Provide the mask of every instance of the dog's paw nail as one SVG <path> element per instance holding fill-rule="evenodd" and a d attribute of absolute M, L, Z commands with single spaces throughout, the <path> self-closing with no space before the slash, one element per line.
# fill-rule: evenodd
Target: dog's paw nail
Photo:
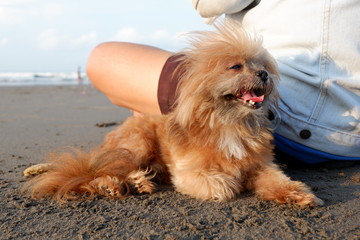
<path fill-rule="evenodd" d="M 315 196 L 314 195 L 311 201 L 308 205 L 313 207 L 317 206 L 321 206 L 324 205 L 324 201 L 319 198 L 318 198 Z"/>
<path fill-rule="evenodd" d="M 300 206 L 303 207 L 309 206 L 311 207 L 320 206 L 321 206 L 325 203 L 320 199 L 316 197 L 316 196 L 312 194 L 307 194 L 309 195 L 305 195 L 300 199 L 298 199 L 295 203 Z"/>

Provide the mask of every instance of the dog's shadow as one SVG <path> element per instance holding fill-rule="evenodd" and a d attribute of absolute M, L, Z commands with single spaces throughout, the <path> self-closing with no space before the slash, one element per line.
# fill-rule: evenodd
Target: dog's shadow
<path fill-rule="evenodd" d="M 314 165 L 303 163 L 286 155 L 277 153 L 275 161 L 280 167 L 291 179 L 301 181 L 307 184 L 315 194 L 325 202 L 325 206 L 329 206 L 341 202 L 347 202 L 359 198 L 360 176 L 360 161 L 333 161 Z"/>

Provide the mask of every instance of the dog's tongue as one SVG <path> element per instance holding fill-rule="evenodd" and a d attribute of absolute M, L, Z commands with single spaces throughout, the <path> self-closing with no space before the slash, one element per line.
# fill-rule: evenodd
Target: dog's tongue
<path fill-rule="evenodd" d="M 251 90 L 249 91 L 248 91 L 244 93 L 243 92 L 242 99 L 244 99 L 246 101 L 250 101 L 250 100 L 254 102 L 262 102 L 264 99 L 264 95 L 260 96 L 258 96 L 253 92 L 255 91 Z"/>

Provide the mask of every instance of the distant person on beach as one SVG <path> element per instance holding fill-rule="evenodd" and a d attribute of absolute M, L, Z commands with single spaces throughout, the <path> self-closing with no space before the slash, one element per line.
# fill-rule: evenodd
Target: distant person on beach
<path fill-rule="evenodd" d="M 263 35 L 264 45 L 277 60 L 281 77 L 279 89 L 281 97 L 278 110 L 273 109 L 268 115 L 277 127 L 274 134 L 276 149 L 280 152 L 307 163 L 314 164 L 333 160 L 344 161 L 360 161 L 360 22 L 358 17 L 360 12 L 360 0 L 302 0 L 273 1 L 247 0 L 192 0 L 194 8 L 210 23 L 223 14 L 228 18 L 240 22 L 246 30 Z M 96 47 L 89 58 L 87 69 L 88 75 L 93 84 L 109 98 L 114 104 L 128 108 L 136 112 L 155 114 L 164 114 L 175 100 L 174 91 L 179 76 L 172 75 L 177 64 L 173 60 L 173 53 L 149 46 L 120 42 L 107 42 Z"/>
<path fill-rule="evenodd" d="M 78 85 L 82 85 L 83 83 L 83 79 L 81 75 L 81 68 L 79 65 L 77 72 L 77 81 Z"/>

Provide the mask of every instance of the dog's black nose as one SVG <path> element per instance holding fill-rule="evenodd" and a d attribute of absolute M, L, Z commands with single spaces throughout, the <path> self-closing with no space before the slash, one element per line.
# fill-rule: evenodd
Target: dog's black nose
<path fill-rule="evenodd" d="M 256 76 L 260 77 L 261 80 L 265 83 L 267 82 L 269 77 L 267 71 L 263 70 L 260 70 L 255 73 L 256 75 Z"/>

